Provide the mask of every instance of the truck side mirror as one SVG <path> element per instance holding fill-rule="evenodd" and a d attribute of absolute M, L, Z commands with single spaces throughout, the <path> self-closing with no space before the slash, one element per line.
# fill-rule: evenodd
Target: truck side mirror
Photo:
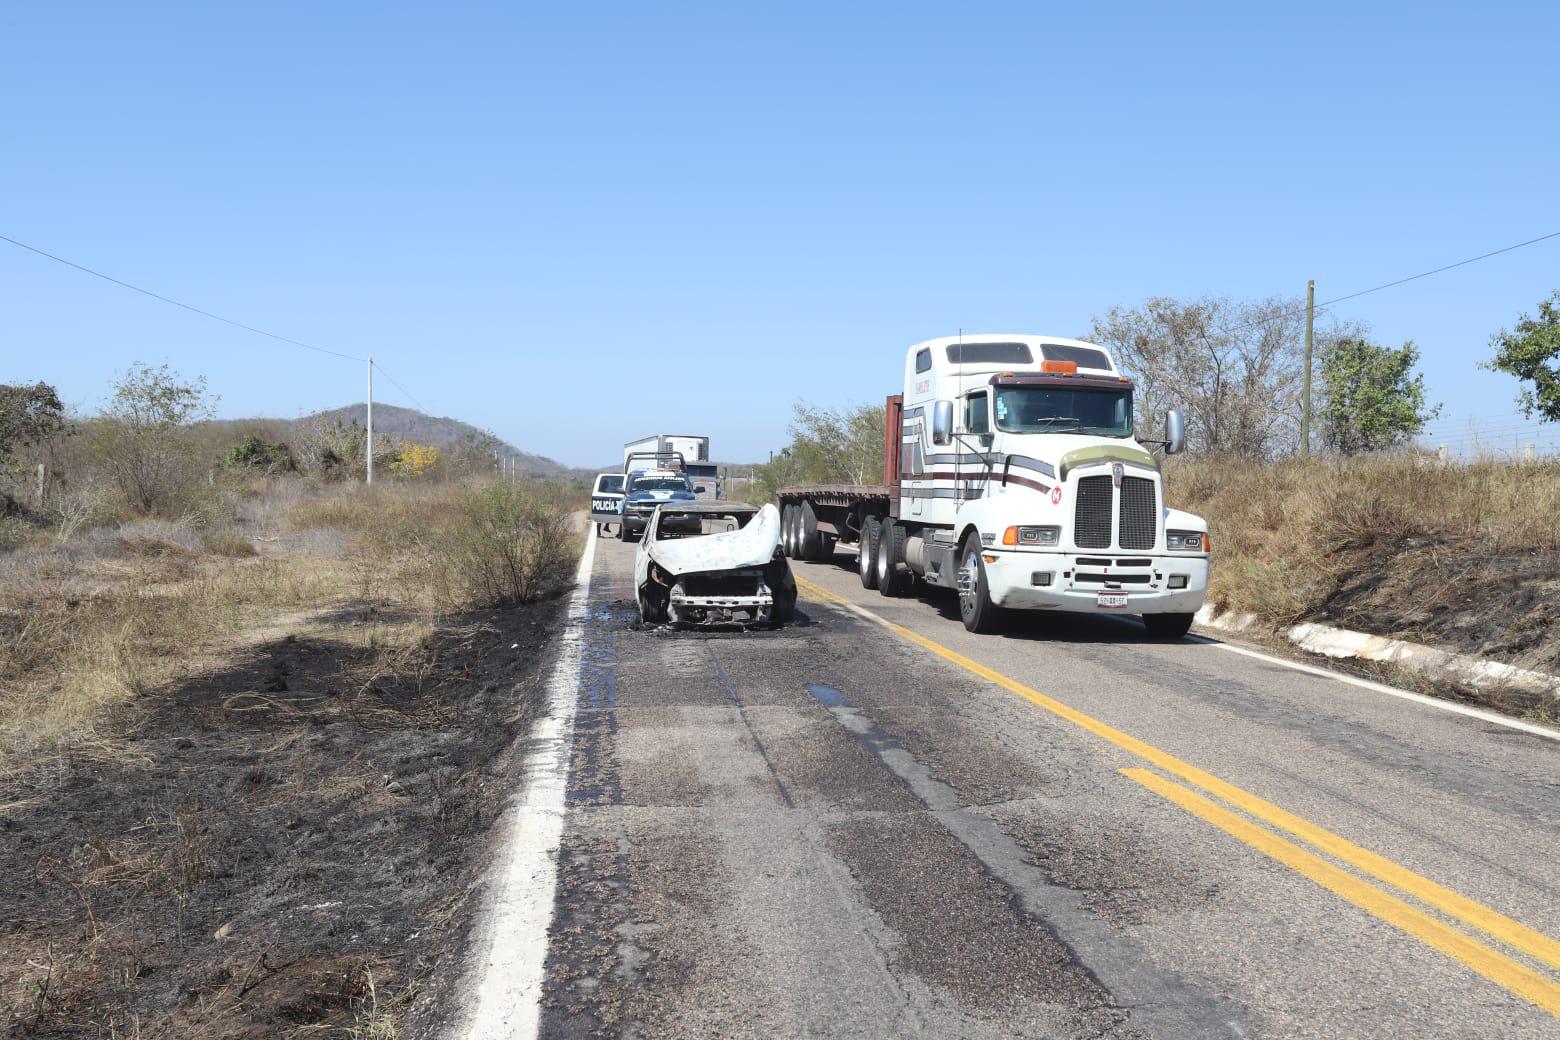
<path fill-rule="evenodd" d="M 933 405 L 932 426 L 932 438 L 934 445 L 943 446 L 952 443 L 953 411 L 953 402 L 949 400 L 936 400 Z"/>
<path fill-rule="evenodd" d="M 1166 455 L 1172 455 L 1182 452 L 1185 447 L 1185 426 L 1183 414 L 1177 409 L 1172 409 L 1166 414 L 1165 425 Z"/>

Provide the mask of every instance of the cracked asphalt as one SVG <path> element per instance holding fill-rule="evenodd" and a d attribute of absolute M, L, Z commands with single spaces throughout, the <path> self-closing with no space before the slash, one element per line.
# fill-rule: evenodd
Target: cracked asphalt
<path fill-rule="evenodd" d="M 1560 1037 L 1560 1020 L 1525 997 L 1149 789 L 1121 770 L 1143 768 L 1145 759 L 831 600 L 838 596 L 1550 937 L 1560 935 L 1560 744 L 1223 651 L 1209 641 L 1151 642 L 1132 620 L 1022 616 L 1001 636 L 970 636 L 936 595 L 890 601 L 860 587 L 848 552 L 831 564 L 795 564 L 804 586 L 797 625 L 771 632 L 640 630 L 633 626 L 632 544 L 599 541 L 590 589 L 555 910 L 545 969 L 541 1030 L 543 1037 Z M 1437 905 L 1407 902 L 1554 983 L 1554 967 L 1458 924 Z"/>

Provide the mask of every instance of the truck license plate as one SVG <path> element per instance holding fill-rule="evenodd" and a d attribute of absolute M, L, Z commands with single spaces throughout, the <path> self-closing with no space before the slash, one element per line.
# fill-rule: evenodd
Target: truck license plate
<path fill-rule="evenodd" d="M 1120 592 L 1100 592 L 1097 597 L 1097 606 L 1101 608 L 1125 608 L 1128 604 L 1128 594 Z"/>

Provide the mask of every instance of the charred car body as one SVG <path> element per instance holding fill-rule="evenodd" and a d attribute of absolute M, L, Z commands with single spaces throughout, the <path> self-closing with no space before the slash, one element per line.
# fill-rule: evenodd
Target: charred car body
<path fill-rule="evenodd" d="M 797 589 L 785 557 L 779 553 L 780 521 L 778 510 L 772 505 L 757 507 L 741 503 L 688 501 L 660 504 L 651 516 L 636 556 L 635 579 L 640 619 L 646 623 L 713 624 L 788 624 L 794 617 Z"/>

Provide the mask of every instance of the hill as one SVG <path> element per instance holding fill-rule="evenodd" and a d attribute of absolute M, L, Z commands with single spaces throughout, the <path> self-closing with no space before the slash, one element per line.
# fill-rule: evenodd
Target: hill
<path fill-rule="evenodd" d="M 376 403 L 374 410 L 375 432 L 395 440 L 404 439 L 445 449 L 469 443 L 485 444 L 505 457 L 516 457 L 517 472 L 539 477 L 565 477 L 574 475 L 574 468 L 547 457 L 524 451 L 475 426 L 453 418 L 431 416 L 415 409 Z M 358 403 L 302 417 L 294 422 L 294 426 L 304 426 L 314 422 L 336 420 L 366 422 L 366 405 Z"/>
<path fill-rule="evenodd" d="M 524 475 L 576 482 L 589 479 L 594 472 L 569 466 L 541 455 L 524 451 L 473 425 L 453 418 L 431 416 L 414 409 L 376 403 L 374 413 L 376 438 L 382 436 L 436 446 L 443 451 L 472 448 L 516 459 L 517 472 Z M 224 443 L 251 433 L 271 441 L 293 441 L 309 426 L 335 420 L 365 422 L 366 406 L 360 403 L 306 415 L 292 420 L 262 417 L 214 420 L 204 425 L 213 437 Z"/>

